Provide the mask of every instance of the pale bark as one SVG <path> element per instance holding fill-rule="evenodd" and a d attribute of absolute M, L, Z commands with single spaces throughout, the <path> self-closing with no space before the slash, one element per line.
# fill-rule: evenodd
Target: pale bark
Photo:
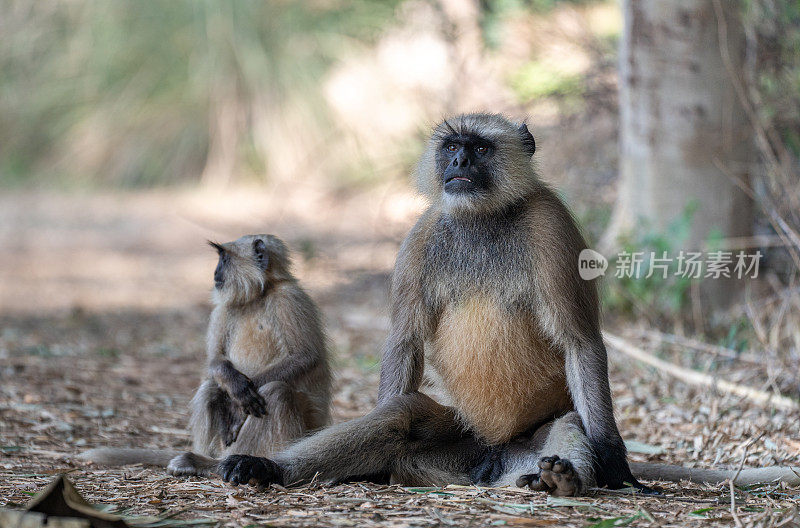
<path fill-rule="evenodd" d="M 620 52 L 620 149 L 620 177 L 618 201 L 610 227 L 601 245 L 608 253 L 615 249 L 617 236 L 638 228 L 666 234 L 669 224 L 682 215 L 691 202 L 697 205 L 690 236 L 678 249 L 700 249 L 710 233 L 717 229 L 724 237 L 751 235 L 753 216 L 751 203 L 730 176 L 748 181 L 748 166 L 754 159 L 754 144 L 746 116 L 736 96 L 729 72 L 722 59 L 717 20 L 711 0 L 623 0 L 625 23 Z M 736 68 L 743 59 L 743 29 L 736 19 L 735 2 L 726 3 L 727 46 Z M 722 297 L 731 298 L 730 284 L 709 289 L 723 290 Z M 721 302 L 720 291 L 712 292 L 711 297 Z"/>

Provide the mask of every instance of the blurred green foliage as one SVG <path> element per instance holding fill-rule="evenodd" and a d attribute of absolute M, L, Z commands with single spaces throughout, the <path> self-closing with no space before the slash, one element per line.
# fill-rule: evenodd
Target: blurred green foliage
<path fill-rule="evenodd" d="M 238 156 L 252 173 L 260 175 L 269 152 L 252 140 L 253 124 L 247 108 L 253 100 L 267 101 L 278 113 L 302 103 L 309 119 L 326 120 L 319 92 L 320 80 L 328 67 L 350 47 L 372 41 L 393 15 L 396 2 L 375 0 L 277 1 L 118 0 L 114 1 L 3 2 L 0 7 L 0 184 L 71 182 L 131 186 L 194 180 L 202 172 L 212 140 L 215 115 L 228 100 L 244 109 L 237 118 L 243 131 Z"/>
<path fill-rule="evenodd" d="M 677 264 L 674 259 L 669 265 L 669 272 L 665 279 L 658 269 L 650 277 L 646 277 L 650 268 L 652 255 L 659 258 L 666 253 L 667 258 L 675 259 L 689 237 L 694 216 L 699 204 L 692 201 L 684 210 L 665 230 L 660 231 L 649 228 L 644 221 L 638 229 L 621 237 L 619 253 L 609 258 L 609 265 L 603 285 L 603 304 L 609 311 L 643 318 L 654 324 L 681 319 L 681 311 L 688 306 L 690 285 L 692 279 L 675 274 Z M 620 254 L 626 253 L 631 254 L 642 252 L 641 275 L 616 277 Z"/>
<path fill-rule="evenodd" d="M 520 102 L 526 102 L 538 98 L 549 97 L 554 95 L 580 97 L 584 89 L 583 76 L 564 72 L 553 66 L 541 61 L 534 60 L 527 63 L 514 74 L 510 80 L 511 87 Z"/>
<path fill-rule="evenodd" d="M 748 64 L 750 69 L 747 73 L 753 78 L 749 80 L 758 93 L 756 108 L 763 122 L 776 130 L 783 145 L 796 157 L 800 156 L 800 0 L 745 0 L 743 19 L 748 37 Z"/>
<path fill-rule="evenodd" d="M 481 24 L 485 41 L 488 47 L 493 48 L 499 43 L 504 20 L 522 11 L 546 12 L 553 9 L 562 4 L 587 4 L 601 0 L 480 0 L 481 14 Z"/>

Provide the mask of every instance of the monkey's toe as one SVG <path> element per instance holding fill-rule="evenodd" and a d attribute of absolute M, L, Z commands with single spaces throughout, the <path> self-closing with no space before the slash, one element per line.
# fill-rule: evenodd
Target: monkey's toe
<path fill-rule="evenodd" d="M 519 487 L 527 487 L 534 491 L 547 491 L 548 487 L 546 483 L 541 479 L 539 473 L 533 473 L 520 476 L 515 483 Z"/>
<path fill-rule="evenodd" d="M 167 473 L 174 476 L 194 476 L 198 474 L 193 453 L 187 452 L 176 456 L 171 459 L 166 469 Z"/>
<path fill-rule="evenodd" d="M 558 456 L 551 456 L 547 457 L 543 457 L 539 460 L 538 464 L 541 470 L 551 470 L 556 462 L 560 460 Z"/>
<path fill-rule="evenodd" d="M 548 492 L 555 496 L 574 496 L 579 492 L 580 486 L 580 481 L 573 465 L 569 460 L 560 458 L 556 456 L 544 457 L 539 461 L 539 465 L 542 470 L 540 474 L 540 480 L 546 484 Z"/>
<path fill-rule="evenodd" d="M 283 476 L 280 466 L 270 459 L 245 455 L 231 455 L 221 462 L 219 466 L 219 472 L 224 480 L 234 485 L 244 484 L 259 485 L 265 486 L 274 483 L 283 484 Z"/>

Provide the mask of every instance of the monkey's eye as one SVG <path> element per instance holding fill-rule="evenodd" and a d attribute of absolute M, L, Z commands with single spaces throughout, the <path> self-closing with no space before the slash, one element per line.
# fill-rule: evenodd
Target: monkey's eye
<path fill-rule="evenodd" d="M 459 146 L 458 145 L 454 143 L 451 143 L 446 146 L 446 150 L 449 152 L 454 153 L 458 151 L 459 150 Z"/>
<path fill-rule="evenodd" d="M 478 146 L 475 148 L 475 152 L 479 154 L 486 154 L 488 151 L 488 147 L 484 146 Z"/>

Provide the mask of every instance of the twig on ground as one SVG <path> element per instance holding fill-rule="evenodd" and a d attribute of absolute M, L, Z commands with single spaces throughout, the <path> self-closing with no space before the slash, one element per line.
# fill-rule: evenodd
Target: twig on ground
<path fill-rule="evenodd" d="M 752 363 L 760 364 L 764 362 L 764 355 L 760 356 L 750 353 L 740 353 L 735 350 L 720 346 L 706 343 L 693 339 L 676 335 L 650 330 L 643 332 L 645 336 L 667 343 L 707 352 L 720 356 L 744 361 Z"/>
<path fill-rule="evenodd" d="M 762 434 L 757 438 L 752 440 L 745 445 L 738 469 L 731 479 L 729 480 L 729 484 L 731 496 L 731 505 L 730 507 L 732 516 L 738 528 L 741 528 L 743 525 L 736 512 L 735 495 L 734 483 L 742 471 L 749 447 L 758 439 L 764 434 Z"/>
<path fill-rule="evenodd" d="M 800 403 L 779 394 L 770 393 L 724 380 L 719 380 L 709 375 L 681 367 L 658 358 L 617 336 L 604 331 L 604 339 L 611 347 L 625 354 L 675 377 L 686 383 L 714 388 L 721 392 L 736 395 L 758 404 L 788 410 L 800 410 Z"/>

